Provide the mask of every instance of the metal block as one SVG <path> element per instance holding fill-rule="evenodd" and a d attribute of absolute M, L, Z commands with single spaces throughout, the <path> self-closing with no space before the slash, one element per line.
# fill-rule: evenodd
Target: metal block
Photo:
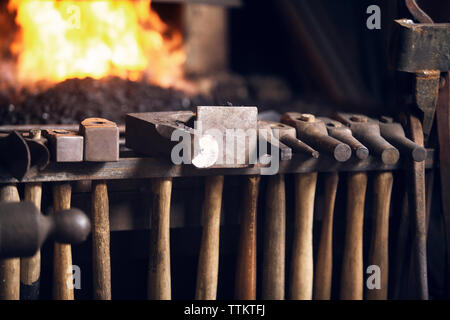
<path fill-rule="evenodd" d="M 257 107 L 229 107 L 207 106 L 199 106 L 196 110 L 196 120 L 198 125 L 201 125 L 201 133 L 202 137 L 198 140 L 202 150 L 202 139 L 212 139 L 218 144 L 218 153 L 214 156 L 218 159 L 211 165 L 210 160 L 202 159 L 204 154 L 194 155 L 193 164 L 198 167 L 203 167 L 203 160 L 209 164 L 205 167 L 218 168 L 230 168 L 245 167 L 249 166 L 252 156 L 256 156 L 257 134 L 258 124 L 257 117 L 258 111 Z"/>
<path fill-rule="evenodd" d="M 80 125 L 80 134 L 82 134 L 84 138 L 84 161 L 100 162 L 119 161 L 119 129 L 114 122 L 101 118 L 89 118 L 82 121 Z"/>
<path fill-rule="evenodd" d="M 83 150 L 84 138 L 76 132 L 72 131 L 64 130 L 45 130 L 44 135 L 49 141 L 51 155 L 53 161 L 60 162 L 79 162 L 83 161 Z"/>

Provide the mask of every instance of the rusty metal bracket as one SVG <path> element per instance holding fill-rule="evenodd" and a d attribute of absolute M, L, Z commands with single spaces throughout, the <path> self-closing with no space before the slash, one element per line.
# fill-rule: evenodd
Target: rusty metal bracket
<path fill-rule="evenodd" d="M 407 72 L 415 73 L 422 70 L 438 70 L 445 71 L 449 70 L 450 62 L 450 23 L 424 24 L 417 24 L 410 20 L 406 19 L 395 20 L 395 26 L 397 50 L 394 53 L 394 60 L 397 70 Z"/>
<path fill-rule="evenodd" d="M 406 19 L 395 20 L 395 29 L 393 33 L 397 35 L 394 39 L 396 49 L 392 56 L 397 70 L 416 74 L 414 93 L 415 103 L 417 107 L 422 113 L 423 119 L 422 118 L 425 142 L 427 142 L 433 124 L 438 94 L 440 78 L 440 72 L 447 72 L 450 68 L 450 23 L 425 23 L 417 24 L 410 20 Z M 423 17 L 419 20 L 426 21 L 427 19 Z"/>

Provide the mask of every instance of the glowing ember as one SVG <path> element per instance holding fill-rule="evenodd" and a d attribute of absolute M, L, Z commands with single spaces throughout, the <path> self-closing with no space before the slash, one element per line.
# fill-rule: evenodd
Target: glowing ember
<path fill-rule="evenodd" d="M 150 7 L 150 0 L 127 1 L 123 0 L 83 1 L 55 0 L 51 1 L 31 0 L 9 0 L 8 11 L 17 12 L 16 23 L 22 28 L 11 47 L 11 51 L 18 57 L 17 72 L 18 80 L 24 84 L 31 84 L 43 80 L 54 83 L 70 78 L 92 77 L 96 79 L 110 75 L 118 76 L 132 80 L 147 79 L 151 82 L 165 87 L 170 86 L 182 78 L 182 66 L 185 59 L 180 32 L 171 31 Z"/>

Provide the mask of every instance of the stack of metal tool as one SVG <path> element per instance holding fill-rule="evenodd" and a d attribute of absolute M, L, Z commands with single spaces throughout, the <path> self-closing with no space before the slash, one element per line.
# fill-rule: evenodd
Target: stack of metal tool
<path fill-rule="evenodd" d="M 376 120 L 362 115 L 337 113 L 334 119 L 292 112 L 284 114 L 279 122 L 259 121 L 256 107 L 199 107 L 194 111 L 129 114 L 126 119 L 124 156 L 132 148 L 135 157 L 144 161 L 156 158 L 172 168 L 192 167 L 196 175 L 205 175 L 205 194 L 203 210 L 203 230 L 198 265 L 196 299 L 215 299 L 217 294 L 220 228 L 220 222 L 224 176 L 239 174 L 246 176 L 236 279 L 236 299 L 256 299 L 256 248 L 257 202 L 261 175 L 268 175 L 264 228 L 262 299 L 285 299 L 286 202 L 284 174 L 294 173 L 295 177 L 295 214 L 289 297 L 293 299 L 329 299 L 331 295 L 333 214 L 339 171 L 346 171 L 348 193 L 346 235 L 341 285 L 341 299 L 363 299 L 363 263 L 362 240 L 367 170 L 375 170 L 374 193 L 375 227 L 371 246 L 370 263 L 379 266 L 381 271 L 381 290 L 367 291 L 367 298 L 387 299 L 387 291 L 389 207 L 393 178 L 391 170 L 397 168 L 400 157 L 405 158 L 404 167 L 409 161 L 423 164 L 428 154 L 422 146 L 406 138 L 402 125 L 386 117 Z M 111 299 L 111 282 L 109 214 L 106 180 L 117 178 L 107 163 L 116 163 L 118 167 L 126 158 L 119 157 L 119 128 L 106 119 L 85 119 L 77 131 L 45 129 L 43 139 L 35 129 L 30 137 L 14 132 L 3 138 L 5 148 L 28 150 L 33 141 L 52 158 L 48 168 L 41 167 L 38 173 L 28 170 L 15 177 L 25 181 L 25 200 L 33 201 L 40 208 L 41 182 L 52 176 L 57 182 L 58 172 L 63 173 L 75 165 L 77 170 L 93 170 L 92 205 L 94 299 Z M 148 285 L 148 298 L 153 299 L 171 299 L 170 247 L 170 213 L 172 177 L 184 175 L 168 170 L 159 174 L 153 172 L 152 189 L 154 196 L 153 203 Z M 55 243 L 53 291 L 55 299 L 73 299 L 73 291 L 66 286 L 68 274 L 64 271 L 72 266 L 70 245 Z M 313 264 L 313 224 L 315 193 L 318 171 L 326 171 L 326 203 L 317 261 Z M 2 297 L 9 299 L 18 298 L 19 284 L 15 279 L 18 271 L 24 282 L 33 265 L 39 264 L 39 257 L 22 258 L 22 268 L 12 259 L 2 261 L 3 265 L 16 263 L 17 267 L 3 268 L 2 278 L 8 285 L 2 286 Z M 70 208 L 71 187 L 69 181 L 55 183 L 53 191 L 55 210 L 66 210 Z M 426 263 L 423 259 L 424 240 L 418 225 L 416 244 L 420 272 L 417 277 L 426 277 Z M 2 187 L 2 201 L 19 200 L 16 185 L 10 184 Z M 174 154 L 187 162 L 174 165 Z M 5 161 L 5 167 L 11 169 L 13 162 Z M 276 163 L 275 171 L 264 170 Z M 180 141 L 185 142 L 183 152 L 179 148 Z M 37 281 L 23 283 L 22 288 Z"/>

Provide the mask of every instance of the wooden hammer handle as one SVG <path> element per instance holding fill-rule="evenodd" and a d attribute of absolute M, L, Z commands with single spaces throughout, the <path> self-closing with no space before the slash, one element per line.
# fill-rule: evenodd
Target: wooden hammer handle
<path fill-rule="evenodd" d="M 352 172 L 348 174 L 347 212 L 347 216 L 345 240 L 341 281 L 341 299 L 346 300 L 363 300 L 363 230 L 364 210 L 365 196 L 367 184 L 367 176 L 365 172 Z"/>
<path fill-rule="evenodd" d="M 392 172 L 380 172 L 375 174 L 374 181 L 374 199 L 373 203 L 374 207 L 374 220 L 369 258 L 369 265 L 374 265 L 379 266 L 381 279 L 380 280 L 380 288 L 370 289 L 366 286 L 366 298 L 369 300 L 386 300 L 388 292 L 388 266 L 389 213 L 393 180 Z"/>
<path fill-rule="evenodd" d="M 410 184 L 413 192 L 410 193 L 411 213 L 413 228 L 413 261 L 414 279 L 416 283 L 418 298 L 425 300 L 429 299 L 428 285 L 427 258 L 427 232 L 426 209 L 425 178 L 425 162 L 413 162 L 413 171 L 411 176 L 412 180 Z M 424 146 L 424 138 L 421 121 L 416 117 L 410 114 L 409 118 L 410 126 L 409 130 L 412 140 L 420 146 Z"/>
<path fill-rule="evenodd" d="M 260 176 L 251 176 L 245 177 L 242 218 L 241 223 L 240 239 L 238 252 L 235 291 L 235 298 L 238 300 L 256 300 L 256 262 L 257 240 L 257 205 L 259 188 Z"/>
<path fill-rule="evenodd" d="M 391 299 L 396 300 L 400 299 L 402 291 L 403 281 L 409 274 L 405 272 L 406 261 L 410 256 L 407 248 L 409 248 L 409 235 L 410 223 L 409 208 L 408 193 L 406 188 L 402 194 L 399 227 L 396 232 L 396 244 L 393 259 L 394 260 L 392 264 L 393 265 L 391 281 L 393 282 L 392 289 Z"/>
<path fill-rule="evenodd" d="M 171 300 L 171 280 L 170 257 L 170 208 L 172 185 L 172 178 L 159 178 L 152 181 L 153 199 L 153 208 L 151 220 L 151 232 L 150 255 L 149 267 L 148 288 L 148 298 L 154 300 Z"/>
<path fill-rule="evenodd" d="M 335 202 L 339 177 L 337 172 L 326 173 L 324 178 L 325 187 L 324 196 L 325 194 L 324 207 L 324 212 L 321 231 L 314 281 L 314 299 L 319 300 L 329 300 L 331 296 L 332 273 L 333 261 L 332 257 L 333 251 L 333 221 Z"/>
<path fill-rule="evenodd" d="M 317 176 L 317 171 L 310 173 L 295 174 L 296 208 L 294 226 L 293 244 L 291 272 L 291 299 L 298 300 L 311 300 L 313 291 L 313 226 L 314 204 Z"/>
<path fill-rule="evenodd" d="M 284 175 L 268 176 L 266 195 L 266 207 L 264 227 L 263 258 L 263 266 L 262 275 L 263 279 L 262 286 L 262 298 L 266 300 L 283 300 L 285 297 L 285 253 L 286 231 L 286 211 L 285 188 Z"/>
<path fill-rule="evenodd" d="M 0 300 L 19 300 L 20 296 L 20 258 L 12 258 L 0 260 Z M 5 185 L 0 188 L 0 202 L 19 202 L 20 200 L 18 191 L 16 185 L 11 184 L 9 185 Z"/>
<path fill-rule="evenodd" d="M 37 300 L 39 297 L 40 275 L 41 257 L 39 249 L 34 256 L 26 258 L 21 258 L 21 265 L 20 269 L 21 275 L 21 286 L 20 295 L 22 300 Z M 35 204 L 36 208 L 41 212 L 42 187 L 42 183 L 25 183 L 24 201 L 29 201 Z"/>
<path fill-rule="evenodd" d="M 53 273 L 53 298 L 56 300 L 73 300 L 74 298 L 72 267 L 72 261 L 71 244 L 54 243 L 54 255 L 53 262 L 54 266 Z M 67 183 L 56 183 L 53 188 L 53 200 L 55 212 L 62 210 L 70 209 L 71 197 L 71 184 L 66 182 Z"/>
<path fill-rule="evenodd" d="M 203 213 L 203 227 L 198 266 L 196 291 L 195 298 L 198 300 L 215 300 L 217 294 L 219 251 L 220 219 L 224 176 L 208 176 L 205 180 L 205 199 Z"/>
<path fill-rule="evenodd" d="M 106 181 L 92 181 L 92 232 L 93 254 L 93 298 L 97 300 L 111 300 L 111 276 L 110 253 L 110 228 L 108 191 Z"/>

